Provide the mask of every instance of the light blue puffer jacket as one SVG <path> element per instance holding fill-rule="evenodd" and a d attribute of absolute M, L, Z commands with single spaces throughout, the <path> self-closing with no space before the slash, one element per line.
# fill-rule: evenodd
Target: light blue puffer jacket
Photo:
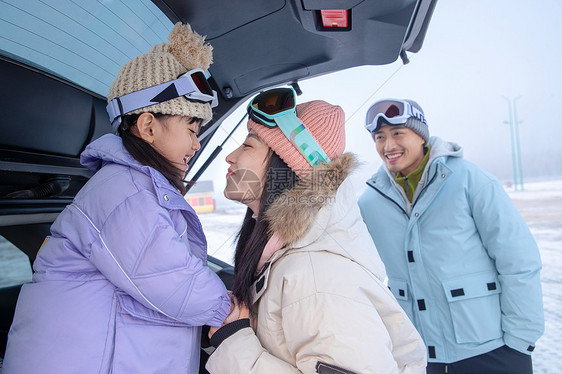
<path fill-rule="evenodd" d="M 158 172 L 137 162 L 124 148 L 120 138 L 114 135 L 105 135 L 88 146 L 81 156 L 81 162 L 95 173 L 51 227 L 52 235 L 39 252 L 34 265 L 33 282 L 22 287 L 8 341 L 3 374 L 54 373 L 198 373 L 199 364 L 201 325 L 220 326 L 229 312 L 230 302 L 225 286 L 206 264 L 206 240 L 198 217 L 179 192 Z"/>
<path fill-rule="evenodd" d="M 420 333 L 428 349 L 428 361 L 448 363 L 485 353 L 505 344 L 521 352 L 531 354 L 536 340 L 543 334 L 544 324 L 540 278 L 541 262 L 537 245 L 527 226 L 502 186 L 489 174 L 473 164 L 462 159 L 462 149 L 457 145 L 432 136 L 430 158 L 415 193 L 413 203 L 409 203 L 403 190 L 384 166 L 367 182 L 368 187 L 358 201 L 362 215 L 387 270 L 389 287 Z"/>

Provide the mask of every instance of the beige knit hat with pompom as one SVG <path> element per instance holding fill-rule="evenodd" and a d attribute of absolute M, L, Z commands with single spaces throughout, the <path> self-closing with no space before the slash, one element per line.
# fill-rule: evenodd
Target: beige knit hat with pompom
<path fill-rule="evenodd" d="M 114 98 L 176 79 L 182 74 L 196 68 L 207 70 L 212 62 L 212 46 L 205 42 L 205 38 L 192 30 L 189 24 L 184 25 L 177 22 L 168 37 L 169 43 L 163 43 L 156 45 L 148 52 L 134 58 L 123 65 L 120 69 L 109 91 L 108 102 Z M 131 111 L 124 114 L 139 114 L 145 112 L 159 113 L 171 115 L 177 115 L 201 118 L 204 124 L 212 119 L 211 104 L 190 102 L 183 96 L 170 100 Z"/>

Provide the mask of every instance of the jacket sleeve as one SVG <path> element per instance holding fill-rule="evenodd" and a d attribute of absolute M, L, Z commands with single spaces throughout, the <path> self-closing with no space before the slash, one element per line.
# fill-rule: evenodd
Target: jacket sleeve
<path fill-rule="evenodd" d="M 484 246 L 495 263 L 502 290 L 500 301 L 502 313 L 502 328 L 504 332 L 504 341 L 506 345 L 521 352 L 530 354 L 534 348 L 535 341 L 544 333 L 544 320 L 540 273 L 542 266 L 538 247 L 529 229 L 514 204 L 497 181 L 492 180 L 487 183 L 471 197 L 471 208 L 474 220 Z"/>
<path fill-rule="evenodd" d="M 140 307 L 135 309 L 135 304 L 124 298 L 121 303 L 132 313 L 160 323 L 181 324 L 192 326 L 200 326 L 205 325 L 220 326 L 228 314 L 230 307 L 230 301 L 223 283 L 207 266 L 201 259 L 191 253 L 187 240 L 182 239 L 175 229 L 169 212 L 158 204 L 145 190 L 130 197 L 113 210 L 101 227 L 94 227 L 98 235 L 91 247 L 90 260 L 104 276 L 118 288 L 148 309 Z"/>
<path fill-rule="evenodd" d="M 376 309 L 371 305 L 365 305 L 341 296 L 322 293 L 318 293 L 283 308 L 282 313 L 284 342 L 286 340 L 289 357 L 294 358 L 296 362 L 296 367 L 270 354 L 261 344 L 251 328 L 242 329 L 225 340 L 211 356 L 207 364 L 207 369 L 211 374 L 220 373 L 301 373 L 311 374 L 323 371 L 316 371 L 320 366 L 335 368 L 340 371 L 324 371 L 328 373 L 425 373 L 425 350 L 418 335 L 413 328 L 410 343 L 401 345 L 400 352 L 394 352 L 398 356 L 403 355 L 412 361 L 414 356 L 420 356 L 419 367 L 405 367 L 399 368 L 393 356 L 393 345 L 387 329 Z M 350 305 L 344 309 L 340 305 Z"/>

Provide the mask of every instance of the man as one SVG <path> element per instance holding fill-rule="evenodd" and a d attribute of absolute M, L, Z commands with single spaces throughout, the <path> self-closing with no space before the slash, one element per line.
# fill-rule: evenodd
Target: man
<path fill-rule="evenodd" d="M 389 287 L 420 333 L 427 347 L 429 373 L 532 373 L 531 355 L 535 342 L 543 334 L 544 324 L 540 278 L 541 262 L 537 246 L 527 226 L 500 184 L 489 174 L 473 164 L 462 159 L 462 147 L 435 137 L 430 138 L 428 126 L 422 109 L 416 102 L 409 100 L 382 100 L 372 105 L 367 114 L 366 127 L 371 134 L 384 164 L 367 183 L 368 187 L 359 200 L 362 215 L 387 270 Z"/>

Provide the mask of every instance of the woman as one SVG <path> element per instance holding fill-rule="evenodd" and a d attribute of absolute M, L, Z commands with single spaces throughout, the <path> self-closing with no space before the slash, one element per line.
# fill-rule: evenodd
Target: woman
<path fill-rule="evenodd" d="M 217 347 L 205 367 L 213 373 L 424 373 L 426 355 L 422 340 L 384 283 L 385 270 L 360 215 L 348 176 L 358 164 L 351 153 L 345 153 L 344 114 L 341 108 L 322 101 L 313 101 L 295 106 L 293 89 L 275 89 L 258 95 L 249 105 L 248 135 L 244 144 L 225 158 L 230 165 L 227 176 L 226 197 L 243 203 L 249 207 L 239 235 L 235 257 L 235 284 L 233 292 L 239 304 L 227 320 L 238 319 L 218 329 L 210 328 L 211 344 Z"/>

